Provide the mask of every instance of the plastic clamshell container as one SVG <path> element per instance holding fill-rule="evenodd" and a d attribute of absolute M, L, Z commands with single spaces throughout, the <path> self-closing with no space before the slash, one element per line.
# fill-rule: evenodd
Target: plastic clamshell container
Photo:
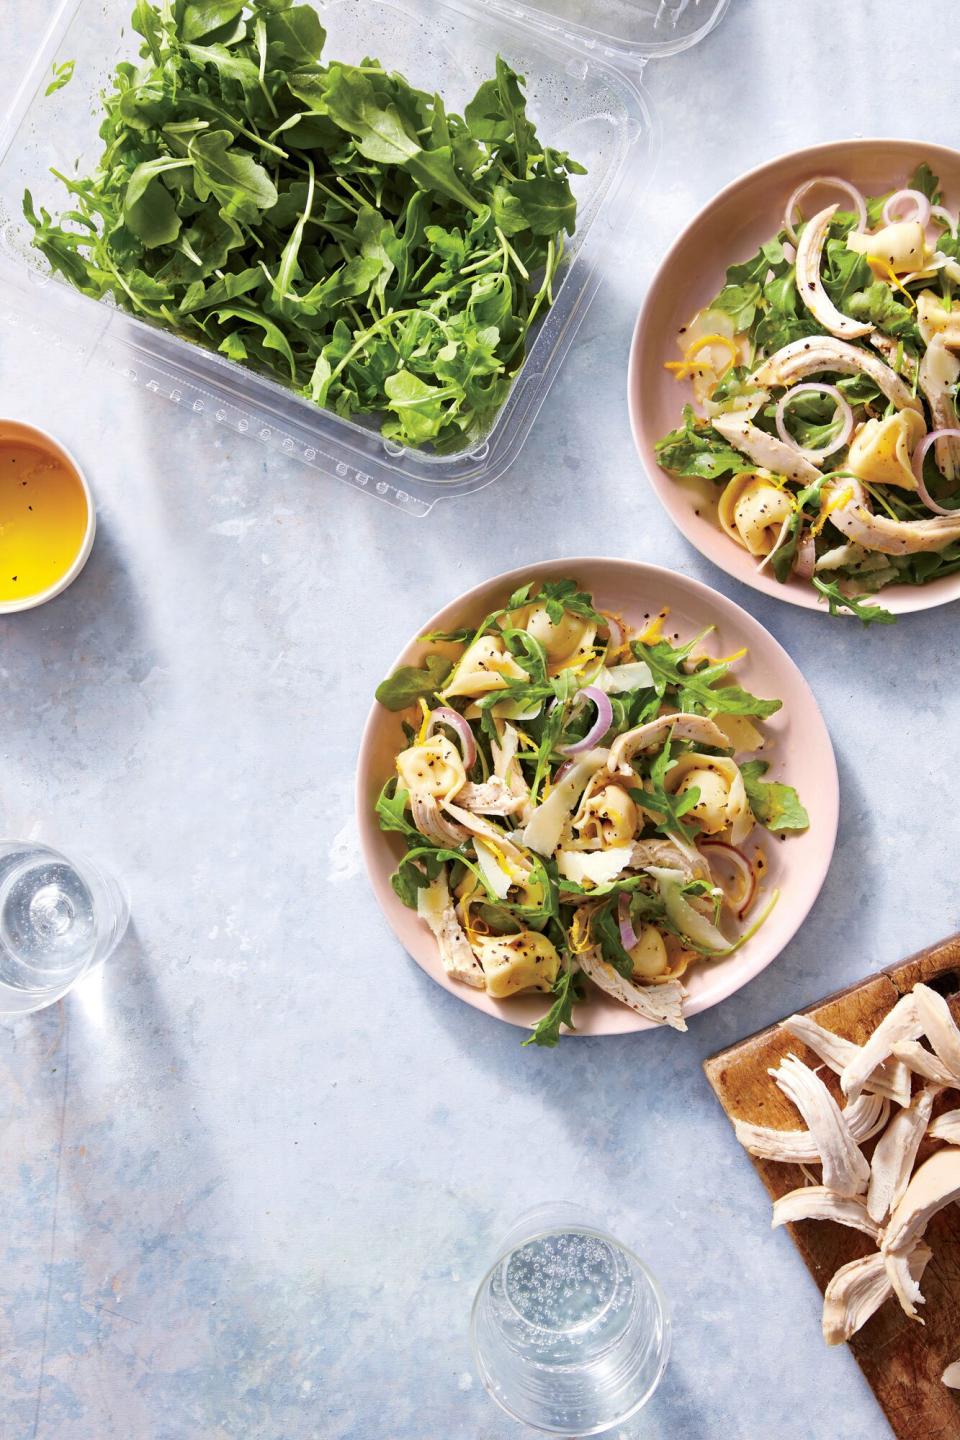
<path fill-rule="evenodd" d="M 131 381 L 419 516 L 441 497 L 471 492 L 497 479 L 514 461 L 597 289 L 605 247 L 623 231 L 650 177 L 658 149 L 656 119 L 640 86 L 642 67 L 650 57 L 672 54 L 697 42 L 719 21 L 730 0 L 542 0 L 524 5 L 462 0 L 313 0 L 328 36 L 323 56 L 354 62 L 371 53 L 424 89 L 441 92 L 450 108 L 460 111 L 501 54 L 525 77 L 529 111 L 546 143 L 569 151 L 589 173 L 572 177 L 579 219 L 555 291 L 555 303 L 539 327 L 504 405 L 480 443 L 465 451 L 443 456 L 386 443 L 375 427 L 336 416 L 267 377 L 69 287 L 33 248 L 21 208 L 24 189 L 55 215 L 69 206 L 64 187 L 49 171 L 87 174 L 99 158 L 100 94 L 121 59 L 136 59 L 140 38 L 128 25 L 133 0 L 63 0 L 0 130 L 0 315 L 9 322 L 52 330 L 85 361 L 95 354 Z M 65 87 L 45 97 L 53 63 L 74 59 L 74 77 Z"/>

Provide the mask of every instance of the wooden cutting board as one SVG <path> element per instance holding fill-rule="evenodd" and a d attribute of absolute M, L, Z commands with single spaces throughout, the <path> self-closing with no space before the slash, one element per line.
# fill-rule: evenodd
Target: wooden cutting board
<path fill-rule="evenodd" d="M 898 1440 L 957 1440 L 960 1435 L 960 1391 L 947 1390 L 940 1381 L 946 1365 L 960 1358 L 960 1206 L 952 1205 L 937 1214 L 925 1235 L 934 1254 L 923 1277 L 925 1326 L 908 1319 L 895 1299 L 885 1304 L 849 1343 Z M 862 1045 L 895 1002 L 921 980 L 948 997 L 955 1019 L 960 1020 L 960 933 L 805 1010 L 822 1025 Z M 812 1066 L 822 1062 L 800 1042 L 775 1025 L 705 1061 L 706 1076 L 728 1116 L 783 1129 L 798 1128 L 797 1113 L 766 1072 L 791 1051 Z M 787 1228 L 822 1293 L 838 1267 L 873 1250 L 868 1236 L 832 1222 L 802 1221 Z M 773 1200 L 808 1182 L 800 1167 L 751 1157 L 744 1149 Z M 960 1106 L 957 1093 L 949 1091 L 937 1101 L 933 1114 Z M 824 1066 L 820 1073 L 843 1104 L 836 1078 Z M 936 1142 L 924 1141 L 919 1162 L 941 1146 Z M 868 1157 L 875 1141 L 863 1145 Z"/>

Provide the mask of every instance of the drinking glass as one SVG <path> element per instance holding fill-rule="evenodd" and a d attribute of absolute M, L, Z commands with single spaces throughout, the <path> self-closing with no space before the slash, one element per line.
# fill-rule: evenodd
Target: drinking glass
<path fill-rule="evenodd" d="M 0 841 L 0 1014 L 28 1013 L 48 1006 L 66 994 L 80 978 L 105 960 L 122 938 L 129 920 L 129 902 L 118 881 L 90 861 L 71 859 L 51 847 L 30 841 Z"/>
<path fill-rule="evenodd" d="M 629 1419 L 650 1399 L 664 1372 L 670 1350 L 670 1323 L 660 1286 L 644 1263 L 577 1205 L 559 1201 L 537 1207 L 523 1215 L 502 1242 L 496 1259 L 479 1287 L 471 1315 L 471 1344 L 482 1383 L 499 1405 L 516 1420 L 548 1434 L 577 1437 L 598 1434 Z"/>

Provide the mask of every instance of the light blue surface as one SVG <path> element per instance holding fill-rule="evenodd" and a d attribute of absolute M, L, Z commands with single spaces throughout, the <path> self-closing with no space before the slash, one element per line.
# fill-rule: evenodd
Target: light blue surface
<path fill-rule="evenodd" d="M 710 194 L 750 165 L 805 142 L 879 133 L 955 143 L 956 29 L 948 0 L 924 0 L 917 25 L 893 2 L 735 0 L 725 24 L 696 50 L 647 70 L 665 141 L 655 183 L 512 473 L 495 487 L 415 521 L 146 395 L 21 331 L 0 348 L 2 412 L 52 427 L 87 465 L 100 501 L 100 535 L 87 570 L 69 593 L 42 610 L 0 621 L 0 829 L 94 852 L 128 880 L 137 928 L 101 979 L 63 1007 L 1 1030 L 0 1431 L 4 1440 L 508 1440 L 520 1432 L 488 1402 L 471 1370 L 466 1325 L 473 1290 L 500 1235 L 521 1209 L 555 1196 L 579 1200 L 650 1261 L 674 1305 L 675 1345 L 667 1380 L 632 1433 L 643 1440 L 881 1440 L 889 1432 L 849 1353 L 823 1348 L 817 1293 L 787 1235 L 769 1231 L 769 1203 L 700 1074 L 701 1059 L 742 1035 L 957 928 L 956 607 L 866 632 L 747 593 L 693 552 L 658 508 L 635 458 L 624 405 L 624 368 L 634 314 L 659 255 Z M 435 986 L 398 949 L 373 904 L 357 858 L 351 789 L 357 739 L 373 687 L 419 620 L 489 573 L 583 549 L 657 561 L 703 579 L 754 611 L 809 676 L 836 742 L 843 810 L 837 854 L 819 905 L 782 958 L 746 990 L 691 1024 L 691 1031 L 563 1043 L 556 1052 L 519 1051 L 517 1031 L 488 1021 Z M 16 81 L 52 5 L 16 0 L 5 8 L 0 94 Z"/>

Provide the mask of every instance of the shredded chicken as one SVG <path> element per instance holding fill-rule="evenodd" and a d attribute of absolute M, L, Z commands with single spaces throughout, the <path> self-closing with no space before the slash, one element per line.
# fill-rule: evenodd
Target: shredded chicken
<path fill-rule="evenodd" d="M 919 1277 L 914 1276 L 910 1252 L 890 1252 L 884 1254 L 884 1264 L 892 1289 L 904 1312 L 909 1318 L 918 1320 L 920 1324 L 924 1323 L 917 1314 L 917 1306 L 925 1304 L 925 1299 L 921 1291 Z"/>
<path fill-rule="evenodd" d="M 882 1254 L 876 1253 L 844 1265 L 832 1277 L 825 1292 L 822 1327 L 825 1342 L 832 1346 L 848 1341 L 894 1293 Z M 910 1257 L 911 1274 L 918 1283 L 932 1254 L 925 1245 L 917 1245 Z"/>
<path fill-rule="evenodd" d="M 852 1134 L 843 1114 L 822 1080 L 795 1056 L 787 1055 L 777 1069 L 769 1072 L 780 1089 L 801 1113 L 815 1139 L 822 1165 L 824 1185 L 842 1196 L 854 1196 L 866 1191 L 870 1175 L 870 1167 Z"/>
<path fill-rule="evenodd" d="M 736 1119 L 733 1123 L 737 1137 L 748 1152 L 757 1157 L 790 1163 L 819 1162 L 820 1155 L 815 1138 L 809 1130 L 779 1130 Z M 878 1095 L 863 1093 L 856 1100 L 849 1103 L 842 1112 L 845 1124 L 856 1142 L 862 1143 L 871 1138 L 886 1126 L 890 1111 L 889 1102 Z"/>
<path fill-rule="evenodd" d="M 705 857 L 693 858 L 686 848 L 666 838 L 635 841 L 630 860 L 630 869 L 641 870 L 651 866 L 676 869 L 683 874 L 684 883 L 697 878 L 707 879 L 711 876 Z"/>
<path fill-rule="evenodd" d="M 812 484 L 820 479 L 820 471 L 793 446 L 760 429 L 741 413 L 732 412 L 714 417 L 712 427 L 738 451 L 763 468 L 785 476 L 792 481 L 806 485 Z"/>
<path fill-rule="evenodd" d="M 781 1022 L 781 1027 L 805 1044 L 838 1075 L 855 1059 L 861 1047 L 823 1027 L 806 1015 L 796 1014 Z M 883 1095 L 901 1106 L 909 1105 L 911 1096 L 911 1078 L 907 1066 L 895 1059 L 884 1063 L 869 1075 L 863 1089 Z"/>
<path fill-rule="evenodd" d="M 629 761 L 639 751 L 655 744 L 660 744 L 669 732 L 676 741 L 690 740 L 697 744 L 725 750 L 730 749 L 730 741 L 714 722 L 703 716 L 681 712 L 664 715 L 620 735 L 611 746 L 607 766 L 610 773 L 633 774 Z"/>
<path fill-rule="evenodd" d="M 417 912 L 426 922 L 437 941 L 438 948 L 446 974 L 478 989 L 486 989 L 484 972 L 470 945 L 457 917 L 449 893 L 444 865 L 435 880 L 417 892 Z"/>
<path fill-rule="evenodd" d="M 874 330 L 869 337 L 869 342 L 881 354 L 888 365 L 903 376 L 912 385 L 917 378 L 917 361 L 910 353 L 903 349 L 899 341 L 881 331 Z"/>
<path fill-rule="evenodd" d="M 927 1087 L 918 1094 L 909 1107 L 901 1110 L 895 1115 L 877 1144 L 871 1162 L 871 1174 L 867 1200 L 867 1211 L 874 1222 L 882 1224 L 904 1194 L 910 1179 L 922 1139 L 929 1123 L 934 1100 L 940 1092 L 937 1087 Z"/>
<path fill-rule="evenodd" d="M 908 1069 L 933 1084 L 943 1087 L 951 1087 L 960 1084 L 960 1080 L 943 1063 L 940 1059 L 929 1051 L 917 1040 L 897 1042 L 893 1047 L 893 1054 L 907 1065 Z"/>
<path fill-rule="evenodd" d="M 916 1040 L 921 1032 L 921 1028 L 912 994 L 901 998 L 882 1021 L 855 1057 L 845 1066 L 841 1076 L 841 1087 L 847 1098 L 856 1098 L 877 1066 L 887 1060 L 893 1052 L 893 1045 L 903 1040 Z"/>
<path fill-rule="evenodd" d="M 682 1010 L 682 1003 L 687 991 L 678 981 L 670 981 L 650 987 L 643 987 L 622 976 L 607 962 L 602 959 L 597 948 L 593 947 L 577 955 L 582 970 L 598 987 L 643 1017 L 657 1024 L 665 1024 L 683 1032 L 687 1029 Z"/>
<path fill-rule="evenodd" d="M 933 429 L 957 429 L 958 417 L 954 396 L 957 383 L 960 378 L 960 360 L 945 345 L 941 336 L 933 336 L 919 365 L 918 382 L 930 408 Z M 934 444 L 935 457 L 939 468 L 946 478 L 955 480 L 960 473 L 960 442 L 954 436 L 937 440 Z"/>
<path fill-rule="evenodd" d="M 414 824 L 419 832 L 438 845 L 458 847 L 466 837 L 467 831 L 446 817 L 441 810 L 438 800 L 434 796 L 414 791 L 410 795 L 411 812 Z"/>
<path fill-rule="evenodd" d="M 513 815 L 521 809 L 524 803 L 523 797 L 517 795 L 498 777 L 492 777 L 481 785 L 468 782 L 452 797 L 458 806 L 471 812 L 489 815 Z"/>
<path fill-rule="evenodd" d="M 956 1109 L 942 1114 L 934 1121 L 930 1125 L 927 1132 L 930 1138 L 944 1141 L 952 1145 L 960 1145 L 960 1110 Z"/>
<path fill-rule="evenodd" d="M 832 219 L 838 207 L 835 203 L 814 216 L 806 223 L 798 243 L 795 263 L 797 292 L 806 307 L 821 326 L 835 336 L 844 336 L 852 339 L 868 335 L 874 328 L 873 324 L 856 321 L 840 312 L 830 299 L 823 286 L 821 275 L 822 254 Z"/>
<path fill-rule="evenodd" d="M 857 1198 L 840 1196 L 825 1186 L 813 1185 L 799 1188 L 783 1196 L 774 1203 L 772 1224 L 773 1228 L 806 1219 L 829 1220 L 863 1231 L 875 1241 L 879 1240 L 879 1227 L 870 1217 L 862 1200 Z"/>
<path fill-rule="evenodd" d="M 935 1153 L 916 1170 L 902 1198 L 894 1210 L 883 1236 L 882 1247 L 884 1251 L 909 1251 L 916 1240 L 922 1237 L 930 1221 L 940 1210 L 960 1197 L 960 1151 L 950 1148 Z"/>
<path fill-rule="evenodd" d="M 916 521 L 897 521 L 885 515 L 874 514 L 868 509 L 864 490 L 857 481 L 845 477 L 824 488 L 823 495 L 830 521 L 850 541 L 868 550 L 891 555 L 901 555 L 937 551 L 960 537 L 960 515 L 940 515 Z"/>
<path fill-rule="evenodd" d="M 956 1076 L 960 1076 L 960 1033 L 954 1021 L 946 1000 L 935 991 L 923 984 L 917 984 L 913 991 L 918 1017 L 922 1025 L 924 1033 L 934 1052 L 947 1069 Z"/>
<path fill-rule="evenodd" d="M 845 374 L 866 374 L 898 409 L 913 409 L 922 412 L 922 405 L 902 379 L 880 359 L 866 350 L 831 336 L 810 336 L 793 341 L 764 361 L 751 378 L 758 387 L 790 386 L 812 374 L 823 371 Z"/>

